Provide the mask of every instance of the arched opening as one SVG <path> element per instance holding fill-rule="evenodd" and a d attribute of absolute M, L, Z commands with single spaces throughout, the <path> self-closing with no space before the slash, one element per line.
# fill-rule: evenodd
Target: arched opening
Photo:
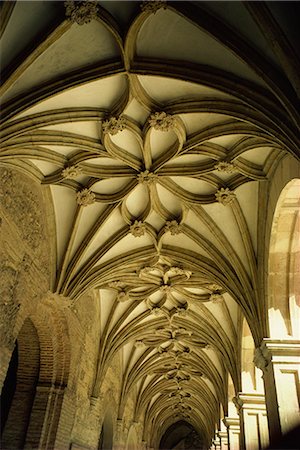
<path fill-rule="evenodd" d="M 59 321 L 54 324 L 48 310 L 46 320 L 39 314 L 25 320 L 17 338 L 16 347 L 12 355 L 1 397 L 1 405 L 6 412 L 2 418 L 1 426 L 2 430 L 1 443 L 1 448 L 8 450 L 15 450 L 35 448 L 44 448 L 51 449 L 56 448 L 57 433 L 68 372 L 68 353 L 64 344 L 60 341 L 56 341 L 54 329 L 60 331 L 58 327 Z"/>
<path fill-rule="evenodd" d="M 39 374 L 40 366 L 40 352 L 38 334 L 31 320 L 26 319 L 20 332 L 17 339 L 17 343 L 13 352 L 1 395 L 1 408 L 5 411 L 3 417 L 1 417 L 1 449 L 18 450 L 22 448 L 26 448 L 26 445 L 31 414 L 34 401 Z"/>
<path fill-rule="evenodd" d="M 113 444 L 113 424 L 112 417 L 110 413 L 106 413 L 102 426 L 99 440 L 98 449 L 99 450 L 112 450 Z"/>
<path fill-rule="evenodd" d="M 1 414 L 0 418 L 1 422 L 1 436 L 6 423 L 11 406 L 13 398 L 15 393 L 17 380 L 18 356 L 18 345 L 16 340 L 15 346 L 10 360 L 10 361 L 6 377 L 3 386 L 0 399 L 1 410 Z"/>
<path fill-rule="evenodd" d="M 242 337 L 242 356 L 241 360 L 242 366 L 242 392 L 250 392 L 255 390 L 256 386 L 255 367 L 253 361 L 255 348 L 253 338 L 249 327 L 246 319 L 243 320 Z"/>
<path fill-rule="evenodd" d="M 300 220 L 300 180 L 296 179 L 289 182 L 283 190 L 278 201 L 274 216 L 271 234 L 269 260 L 269 290 L 268 303 L 270 337 L 277 339 L 292 337 L 296 339 L 300 339 Z"/>
<path fill-rule="evenodd" d="M 171 425 L 167 430 L 163 436 L 159 445 L 159 449 L 164 450 L 175 450 L 191 448 L 195 450 L 204 450 L 205 448 L 203 440 L 192 426 L 188 422 L 181 420 Z"/>
<path fill-rule="evenodd" d="M 255 349 L 255 345 L 252 333 L 246 319 L 243 319 L 242 336 L 241 363 L 242 370 L 241 377 L 242 388 L 242 392 L 256 392 L 264 395 L 264 387 L 263 382 L 262 373 L 261 369 L 257 368 L 254 363 Z"/>

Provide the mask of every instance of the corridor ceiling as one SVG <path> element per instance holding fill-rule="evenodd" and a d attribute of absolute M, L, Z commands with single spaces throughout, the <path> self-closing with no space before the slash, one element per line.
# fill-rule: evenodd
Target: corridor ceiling
<path fill-rule="evenodd" d="M 294 31 L 293 22 L 284 35 L 276 32 L 285 26 L 288 10 L 280 1 L 269 5 L 274 18 L 270 20 L 266 4 L 235 2 L 90 2 L 10 2 L 2 3 L 2 146 L 0 164 L 19 170 L 50 189 L 55 217 L 56 242 L 53 246 L 53 276 L 51 290 L 75 301 L 89 289 L 97 290 L 101 304 L 101 335 L 97 373 L 92 395 L 97 396 L 108 365 L 119 350 L 123 355 L 123 387 L 119 414 L 121 418 L 128 393 L 133 387 L 137 389 L 136 420 L 146 411 L 145 426 L 150 436 L 160 435 L 176 421 L 187 420 L 209 442 L 220 416 L 220 404 L 226 411 L 227 373 L 231 376 L 236 389 L 240 389 L 238 349 L 242 317 L 246 317 L 256 343 L 265 333 L 265 319 L 257 262 L 261 250 L 257 237 L 262 204 L 260 194 L 264 180 L 270 179 L 280 159 L 288 152 L 299 158 L 299 136 L 296 94 L 299 88 L 293 51 Z"/>

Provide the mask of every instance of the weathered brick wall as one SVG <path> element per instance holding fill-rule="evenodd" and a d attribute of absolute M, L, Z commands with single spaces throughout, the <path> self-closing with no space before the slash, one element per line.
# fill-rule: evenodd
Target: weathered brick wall
<path fill-rule="evenodd" d="M 19 172 L 0 167 L 0 336 L 1 356 L 0 385 L 2 386 L 16 338 L 26 317 L 33 313 L 50 286 L 51 280 L 51 268 L 53 264 L 51 246 L 53 235 L 53 228 L 51 224 L 51 211 L 47 211 L 45 199 L 48 194 L 47 188 L 41 186 L 28 177 Z"/>
<path fill-rule="evenodd" d="M 118 417 L 122 378 L 121 356 L 116 354 L 106 372 L 98 398 L 92 397 L 100 342 L 100 297 L 89 291 L 72 306 L 69 299 L 50 294 L 54 273 L 55 237 L 54 218 L 47 187 L 42 187 L 24 174 L 0 167 L 0 340 L 1 352 L 0 385 L 4 381 L 16 338 L 21 342 L 20 350 L 24 357 L 19 367 L 18 382 L 21 387 L 14 398 L 12 406 L 12 423 L 6 428 L 10 439 L 16 441 L 11 448 L 43 448 L 60 450 L 69 449 L 72 443 L 85 448 L 97 449 L 103 421 L 109 417 L 116 448 L 125 448 L 129 430 L 133 426 L 134 406 L 134 391 L 126 404 L 124 418 Z M 38 368 L 38 377 L 36 384 L 30 379 L 32 370 Z M 16 419 L 18 415 L 23 418 L 23 426 Z M 20 447 L 18 440 L 24 439 L 26 434 L 26 439 Z M 36 334 L 36 345 L 32 345 Z M 27 384 L 30 388 L 22 389 Z"/>

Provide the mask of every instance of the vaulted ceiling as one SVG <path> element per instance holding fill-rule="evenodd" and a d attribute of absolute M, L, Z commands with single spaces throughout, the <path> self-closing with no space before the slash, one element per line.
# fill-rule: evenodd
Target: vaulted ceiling
<path fill-rule="evenodd" d="M 259 249 L 258 234 L 261 183 L 270 179 L 280 159 L 288 152 L 299 158 L 299 136 L 296 93 L 300 87 L 296 74 L 297 58 L 293 60 L 294 24 L 273 44 L 277 29 L 284 27 L 289 6 L 270 4 L 273 20 L 267 6 L 232 2 L 144 2 L 100 2 L 86 6 L 90 16 L 80 24 L 73 22 L 79 2 L 34 2 L 4 2 L 2 9 L 3 120 L 0 164 L 16 168 L 50 189 L 55 219 L 52 291 L 75 300 L 89 289 L 98 289 L 102 312 L 99 362 L 93 392 L 96 397 L 109 363 L 119 350 L 123 353 L 123 386 L 119 415 L 124 409 L 128 392 L 137 387 L 136 418 L 146 412 L 145 429 L 151 436 L 158 428 L 161 434 L 175 422 L 185 419 L 209 441 L 220 413 L 220 403 L 226 409 L 228 372 L 238 390 L 240 386 L 238 349 L 242 317 L 246 317 L 256 343 L 265 333 L 265 313 L 259 287 L 258 258 Z"/>

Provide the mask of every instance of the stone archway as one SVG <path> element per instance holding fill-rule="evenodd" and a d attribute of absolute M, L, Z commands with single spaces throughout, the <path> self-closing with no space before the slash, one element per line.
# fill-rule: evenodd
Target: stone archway
<path fill-rule="evenodd" d="M 101 432 L 99 441 L 98 450 L 111 450 L 113 446 L 113 420 L 110 412 L 109 410 L 106 414 L 102 424 Z"/>
<path fill-rule="evenodd" d="M 12 364 L 16 367 L 16 385 L 9 400 L 11 404 L 6 422 L 3 427 L 2 448 L 12 450 L 35 448 L 54 449 L 59 443 L 60 435 L 58 431 L 64 394 L 68 379 L 69 367 L 69 353 L 68 342 L 64 327 L 66 326 L 62 319 L 58 317 L 58 312 L 41 305 L 38 312 L 25 319 L 17 338 L 17 349 L 12 354 Z M 13 376 L 10 369 L 7 376 Z"/>
<path fill-rule="evenodd" d="M 26 319 L 19 333 L 14 351 L 13 351 L 9 368 L 5 381 L 1 397 L 1 406 L 3 406 L 6 413 L 1 424 L 2 432 L 1 448 L 13 450 L 27 447 L 28 440 L 30 440 L 30 423 L 32 410 L 34 402 L 40 369 L 40 348 L 38 335 L 35 327 L 30 319 Z M 2 401 L 7 404 L 2 405 Z"/>
<path fill-rule="evenodd" d="M 270 338 L 277 339 L 292 337 L 295 339 L 300 339 L 300 236 L 300 225 L 299 221 L 300 215 L 300 179 L 294 179 L 288 183 L 282 191 L 278 201 L 274 216 L 271 234 L 269 258 L 269 303 L 268 307 L 269 313 Z"/>
<path fill-rule="evenodd" d="M 187 422 L 183 420 L 180 420 L 169 427 L 162 438 L 160 442 L 159 448 L 162 450 L 181 449 L 190 448 L 196 450 L 201 450 L 205 448 L 203 441 L 193 427 Z"/>

